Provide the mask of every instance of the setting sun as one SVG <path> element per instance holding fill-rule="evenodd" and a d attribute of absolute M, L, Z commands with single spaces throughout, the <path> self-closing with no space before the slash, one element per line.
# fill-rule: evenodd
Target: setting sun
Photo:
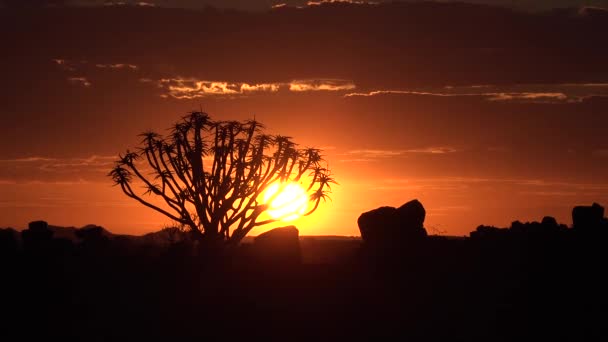
<path fill-rule="evenodd" d="M 264 195 L 264 203 L 268 203 L 269 206 L 267 212 L 274 219 L 285 221 L 291 221 L 297 219 L 305 213 L 307 206 L 308 198 L 305 190 L 298 183 L 274 183 L 267 188 Z"/>

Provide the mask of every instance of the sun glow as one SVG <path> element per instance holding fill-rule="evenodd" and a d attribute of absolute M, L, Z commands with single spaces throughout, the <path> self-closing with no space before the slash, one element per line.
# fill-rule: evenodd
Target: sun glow
<path fill-rule="evenodd" d="M 266 190 L 264 196 L 264 203 L 268 203 L 267 213 L 274 219 L 285 221 L 291 221 L 296 219 L 303 215 L 307 209 L 308 197 L 305 190 L 298 183 L 272 183 Z"/>

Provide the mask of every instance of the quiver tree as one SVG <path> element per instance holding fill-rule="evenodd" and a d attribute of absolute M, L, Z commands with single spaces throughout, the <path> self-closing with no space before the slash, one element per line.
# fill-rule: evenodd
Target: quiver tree
<path fill-rule="evenodd" d="M 308 206 L 304 215 L 309 215 L 317 209 L 321 200 L 328 198 L 331 183 L 335 183 L 328 169 L 322 166 L 323 160 L 319 149 L 312 148 L 298 149 L 290 137 L 262 134 L 263 125 L 255 121 L 212 121 L 205 112 L 192 112 L 176 124 L 165 137 L 153 132 L 142 133 L 141 147 L 136 151 L 128 151 L 121 155 L 109 175 L 127 196 L 161 213 L 191 231 L 197 238 L 237 243 L 254 227 L 273 222 L 281 218 L 265 218 L 260 216 L 268 209 L 268 204 L 261 201 L 261 195 L 268 186 L 275 183 L 286 184 L 293 182 L 300 183 L 308 195 Z"/>

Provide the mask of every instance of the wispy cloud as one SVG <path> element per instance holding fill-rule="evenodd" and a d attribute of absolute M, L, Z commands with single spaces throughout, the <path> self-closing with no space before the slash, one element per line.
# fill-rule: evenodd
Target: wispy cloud
<path fill-rule="evenodd" d="M 106 1 L 105 3 L 104 1 L 104 6 L 110 7 L 115 6 L 120 7 L 124 6 L 143 7 L 154 7 L 158 6 L 155 3 L 139 1 Z"/>
<path fill-rule="evenodd" d="M 351 90 L 356 88 L 355 84 L 351 81 L 342 80 L 334 79 L 318 79 L 316 80 L 295 80 L 289 83 L 289 90 L 295 92 L 318 91 L 336 91 Z"/>
<path fill-rule="evenodd" d="M 307 2 L 307 6 L 317 6 L 327 4 L 346 4 L 365 5 L 377 5 L 378 3 L 379 2 L 372 1 L 350 0 L 319 0 L 317 1 L 309 1 Z"/>
<path fill-rule="evenodd" d="M 478 97 L 483 98 L 489 101 L 504 102 L 553 103 L 575 103 L 580 102 L 592 97 L 608 97 L 608 83 L 582 83 L 578 84 L 570 83 L 563 84 L 537 84 L 504 86 L 494 85 L 476 85 L 455 87 L 449 86 L 431 89 L 401 89 L 373 90 L 365 92 L 354 92 L 345 94 L 344 97 L 368 97 L 386 95 L 404 95 L 425 96 L 448 97 Z"/>
<path fill-rule="evenodd" d="M 79 76 L 81 77 L 71 77 L 67 78 L 68 81 L 73 84 L 85 87 L 89 87 L 93 84 L 85 77 Z"/>
<path fill-rule="evenodd" d="M 423 153 L 436 154 L 440 154 L 453 153 L 458 151 L 457 149 L 450 147 L 426 147 L 428 148 L 413 149 L 405 150 L 405 153 Z"/>
<path fill-rule="evenodd" d="M 41 170 L 50 171 L 70 170 L 77 169 L 83 167 L 99 167 L 108 166 L 112 165 L 117 158 L 116 156 L 103 156 L 93 155 L 87 158 L 78 158 L 58 159 L 54 159 L 51 163 L 47 163 L 41 166 Z"/>
<path fill-rule="evenodd" d="M 33 185 L 49 185 L 47 184 L 56 185 L 80 185 L 89 184 L 92 182 L 82 179 L 76 179 L 78 180 L 70 181 L 55 181 L 37 180 L 33 180 L 22 183 L 22 184 Z"/>
<path fill-rule="evenodd" d="M 93 69 L 104 70 L 127 70 L 134 71 L 139 70 L 139 66 L 128 63 L 94 63 L 84 60 L 77 61 L 60 58 L 50 60 L 69 76 L 66 80 L 71 84 L 86 87 L 91 87 L 92 83 L 89 77 Z"/>
<path fill-rule="evenodd" d="M 138 66 L 133 64 L 117 63 L 115 64 L 95 64 L 95 67 L 102 69 L 124 69 L 137 70 Z"/>
<path fill-rule="evenodd" d="M 285 3 L 278 3 L 271 6 L 271 9 L 292 8 L 302 9 L 324 5 L 329 4 L 337 4 L 360 5 L 378 5 L 380 2 L 373 1 L 351 0 L 318 0 L 316 1 L 312 0 L 306 2 L 305 6 L 292 6 Z"/>
<path fill-rule="evenodd" d="M 65 59 L 57 58 L 56 59 L 52 59 L 52 62 L 56 65 L 58 66 L 65 71 L 67 71 L 71 72 L 76 71 L 74 64 Z"/>
<path fill-rule="evenodd" d="M 342 162 L 367 162 L 385 158 L 404 156 L 408 154 L 444 154 L 458 152 L 458 150 L 452 147 L 447 147 L 444 146 L 440 147 L 430 147 L 407 149 L 395 149 L 391 150 L 383 149 L 364 149 L 352 150 L 340 155 L 346 157 L 338 161 Z"/>
<path fill-rule="evenodd" d="M 56 160 L 55 158 L 43 157 L 38 156 L 34 156 L 32 157 L 27 157 L 11 159 L 1 159 L 0 162 L 9 162 L 22 163 L 41 162 L 46 162 Z"/>
<path fill-rule="evenodd" d="M 608 12 L 608 8 L 596 6 L 582 6 L 579 10 L 578 14 L 582 16 L 592 15 L 595 13 L 607 14 Z"/>
<path fill-rule="evenodd" d="M 393 150 L 371 149 L 362 149 L 360 150 L 352 150 L 347 152 L 346 155 L 356 156 L 360 156 L 366 158 L 382 158 L 398 156 L 404 154 L 404 150 Z"/>
<path fill-rule="evenodd" d="M 0 160 L 0 179 L 12 182 L 30 182 L 36 180 L 41 180 L 44 182 L 74 182 L 74 179 L 98 179 L 105 176 L 111 168 L 117 156 L 92 155 L 87 157 L 77 157 L 65 158 L 38 156 L 24 157 Z"/>
<path fill-rule="evenodd" d="M 531 196 L 548 197 L 570 197 L 577 196 L 581 198 L 595 198 L 604 195 L 608 188 L 608 183 L 583 183 L 560 180 L 501 178 L 468 177 L 458 176 L 447 176 L 431 178 L 392 178 L 380 179 L 373 183 L 368 185 L 368 191 L 410 191 L 415 192 L 438 191 L 446 193 L 466 195 L 475 189 L 479 191 L 501 191 L 495 189 L 507 189 L 517 195 L 527 197 Z"/>
<path fill-rule="evenodd" d="M 482 94 L 482 96 L 486 96 L 490 101 L 512 101 L 535 102 L 579 102 L 579 99 L 570 99 L 566 94 L 559 92 L 549 92 L 541 93 L 525 92 L 520 93 L 492 93 Z"/>
<path fill-rule="evenodd" d="M 523 191 L 519 194 L 526 195 L 538 196 L 557 197 L 562 197 L 577 196 L 581 194 L 577 192 L 567 191 Z"/>
<path fill-rule="evenodd" d="M 192 99 L 211 96 L 242 96 L 257 93 L 275 93 L 282 89 L 288 90 L 294 92 L 325 91 L 340 91 L 351 90 L 356 87 L 352 81 L 329 79 L 303 80 L 295 80 L 290 82 L 256 83 L 217 81 L 201 80 L 194 78 L 188 78 L 176 77 L 174 78 L 164 78 L 157 81 L 145 78 L 139 80 L 146 83 L 156 83 L 158 87 L 164 90 L 163 97 L 171 97 L 177 99 Z"/>
<path fill-rule="evenodd" d="M 117 159 L 117 156 L 112 156 L 92 155 L 85 158 L 60 158 L 37 156 L 19 158 L 9 159 L 1 159 L 0 163 L 7 164 L 40 164 L 53 165 L 54 167 L 67 166 L 103 166 L 112 164 L 113 161 Z"/>

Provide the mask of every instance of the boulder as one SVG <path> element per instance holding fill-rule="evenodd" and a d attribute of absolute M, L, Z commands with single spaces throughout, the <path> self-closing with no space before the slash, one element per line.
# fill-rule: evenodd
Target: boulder
<path fill-rule="evenodd" d="M 41 233 L 50 231 L 48 224 L 46 221 L 33 221 L 28 224 L 28 229 L 33 232 L 39 232 Z"/>
<path fill-rule="evenodd" d="M 558 233 L 562 231 L 562 227 L 553 216 L 544 216 L 540 224 L 540 233 L 543 234 L 554 234 Z"/>
<path fill-rule="evenodd" d="M 417 200 L 413 200 L 397 208 L 385 206 L 361 214 L 357 222 L 364 242 L 374 244 L 397 244 L 405 242 L 419 241 L 428 235 L 423 225 L 426 213 L 422 204 Z"/>
<path fill-rule="evenodd" d="M 4 229 L 0 227 L 0 255 L 7 254 L 13 254 L 17 252 L 19 245 L 19 235 L 17 231 L 13 229 L 9 228 Z"/>
<path fill-rule="evenodd" d="M 604 207 L 594 202 L 592 206 L 577 206 L 573 208 L 572 214 L 573 224 L 573 228 L 579 230 L 593 229 L 602 226 L 604 222 Z"/>
<path fill-rule="evenodd" d="M 422 204 L 417 200 L 413 200 L 406 203 L 397 209 L 397 214 L 399 222 L 407 229 L 411 229 L 415 231 L 415 233 L 423 236 L 427 236 L 426 231 L 423 226 L 424 220 L 425 220 L 426 212 Z"/>
<path fill-rule="evenodd" d="M 394 234 L 395 227 L 399 224 L 396 221 L 396 208 L 392 207 L 384 206 L 364 213 L 360 215 L 357 221 L 362 238 L 365 242 L 372 243 L 379 242 L 382 240 L 387 238 L 387 235 Z M 389 236 L 389 239 L 395 238 Z"/>
<path fill-rule="evenodd" d="M 296 264 L 301 262 L 301 254 L 298 229 L 294 226 L 287 226 L 270 230 L 255 237 L 253 245 L 253 251 L 257 259 L 262 262 L 276 264 Z"/>
<path fill-rule="evenodd" d="M 29 223 L 28 228 L 21 232 L 21 236 L 24 248 L 24 249 L 29 250 L 40 250 L 48 248 L 53 237 L 53 231 L 49 229 L 47 222 L 43 221 L 34 221 Z"/>
<path fill-rule="evenodd" d="M 541 224 L 542 226 L 548 229 L 557 230 L 559 227 L 559 225 L 557 221 L 554 217 L 550 216 L 546 216 L 542 218 Z"/>
<path fill-rule="evenodd" d="M 509 230 L 505 228 L 500 228 L 492 226 L 487 226 L 481 225 L 476 228 L 476 230 L 470 233 L 470 238 L 474 240 L 494 240 L 503 239 L 509 234 Z"/>
<path fill-rule="evenodd" d="M 108 234 L 104 228 L 100 226 L 89 225 L 79 229 L 75 232 L 76 237 L 84 241 L 97 241 L 104 240 L 108 239 Z"/>

